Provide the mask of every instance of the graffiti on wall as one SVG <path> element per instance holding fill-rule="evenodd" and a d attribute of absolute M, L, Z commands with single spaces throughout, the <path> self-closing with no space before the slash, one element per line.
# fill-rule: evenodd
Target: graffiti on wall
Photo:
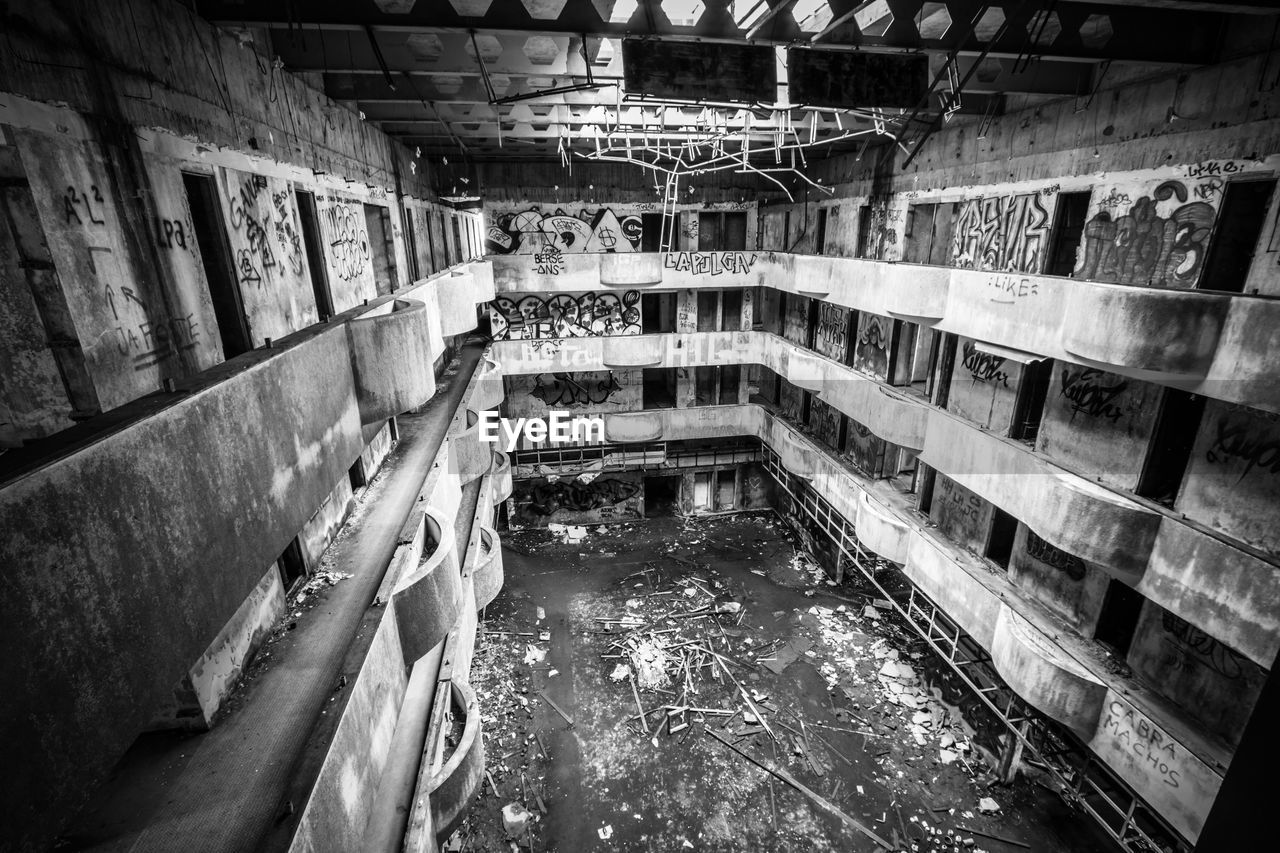
<path fill-rule="evenodd" d="M 1217 420 L 1214 438 L 1205 455 L 1209 463 L 1240 468 L 1239 482 L 1255 470 L 1273 475 L 1280 473 L 1280 427 L 1276 426 L 1280 416 L 1251 409 L 1239 405 L 1227 408 Z"/>
<path fill-rule="evenodd" d="M 953 228 L 952 261 L 956 267 L 993 271 L 1034 273 L 1039 272 L 1049 236 L 1049 216 L 1039 192 L 1017 195 L 970 199 L 960 203 Z"/>
<path fill-rule="evenodd" d="M 843 457 L 865 474 L 873 478 L 880 478 L 883 474 L 885 447 L 885 442 L 873 433 L 867 427 L 851 418 L 848 418 Z"/>
<path fill-rule="evenodd" d="M 889 318 L 864 312 L 859 315 L 858 331 L 854 366 L 858 369 L 882 378 L 887 376 L 889 360 L 889 350 L 892 333 L 892 322 Z"/>
<path fill-rule="evenodd" d="M 756 261 L 756 254 L 733 251 L 716 252 L 710 251 L 667 252 L 663 258 L 663 267 L 679 272 L 689 272 L 696 275 L 718 276 L 725 273 L 747 274 Z"/>
<path fill-rule="evenodd" d="M 362 209 L 358 209 L 353 203 L 337 202 L 322 208 L 321 214 L 326 224 L 329 237 L 329 252 L 333 272 L 344 281 L 350 281 L 361 277 L 370 266 L 370 245 Z"/>
<path fill-rule="evenodd" d="M 1026 549 L 1027 555 L 1038 562 L 1061 572 L 1074 581 L 1079 582 L 1085 578 L 1087 569 L 1086 564 L 1080 558 L 1059 549 L 1042 539 L 1028 528 L 1027 532 Z"/>
<path fill-rule="evenodd" d="M 539 516 L 549 516 L 560 510 L 578 512 L 599 511 L 614 508 L 637 495 L 641 486 L 636 482 L 614 479 L 597 478 L 588 483 L 583 483 L 576 480 L 537 483 L 530 491 L 529 512 Z"/>
<path fill-rule="evenodd" d="M 984 383 L 1000 384 L 1007 387 L 1009 375 L 1001 369 L 1005 362 L 1005 358 L 979 351 L 973 341 L 966 341 L 963 346 L 962 366 L 971 374 L 973 384 Z"/>
<path fill-rule="evenodd" d="M 505 254 L 537 254 L 547 247 L 553 247 L 561 253 L 598 253 L 639 251 L 642 233 L 641 217 L 634 215 L 617 216 L 611 209 L 603 207 L 593 213 L 584 209 L 575 216 L 558 209 L 551 213 L 544 213 L 536 208 L 521 212 L 501 214 L 487 230 L 486 240 L 489 252 Z"/>
<path fill-rule="evenodd" d="M 1072 421 L 1079 412 L 1089 417 L 1107 419 L 1113 422 L 1118 420 L 1124 412 L 1117 401 L 1129 385 L 1129 380 L 1092 368 L 1063 368 L 1061 394 L 1069 403 Z"/>
<path fill-rule="evenodd" d="M 1249 660 L 1191 624 L 1172 613 L 1165 611 L 1161 617 L 1161 624 L 1170 644 L 1180 652 L 1179 660 L 1184 666 L 1194 664 L 1202 665 L 1230 680 L 1239 679 L 1249 668 L 1256 668 Z"/>
<path fill-rule="evenodd" d="M 833 449 L 839 450 L 842 413 L 834 407 L 815 397 L 810 401 L 809 424 L 818 440 Z"/>
<path fill-rule="evenodd" d="M 633 290 L 622 294 L 589 292 L 580 295 L 560 294 L 550 296 L 530 295 L 519 298 L 498 297 L 490 305 L 492 334 L 495 340 L 549 339 L 621 335 L 637 335 L 641 334 L 640 292 Z"/>
<path fill-rule="evenodd" d="M 1119 700 L 1111 700 L 1100 731 L 1112 738 L 1115 749 L 1132 757 L 1134 765 L 1173 789 L 1179 787 L 1181 780 L 1180 766 L 1183 760 L 1172 738 L 1167 739 L 1164 731 L 1135 709 Z"/>
<path fill-rule="evenodd" d="M 1205 201 L 1188 201 L 1189 191 L 1181 181 L 1169 180 L 1158 185 L 1149 196 L 1140 196 L 1122 216 L 1109 209 L 1101 209 L 1085 224 L 1083 248 L 1076 277 L 1104 281 L 1172 287 L 1191 287 L 1196 283 L 1204 262 L 1215 213 L 1212 205 Z M 1175 198 L 1179 205 L 1163 217 L 1157 210 L 1157 205 Z"/>
<path fill-rule="evenodd" d="M 578 406 L 597 405 L 607 402 L 614 393 L 622 389 L 612 371 L 593 371 L 589 372 L 564 372 L 537 374 L 531 395 L 541 400 L 548 406 Z"/>

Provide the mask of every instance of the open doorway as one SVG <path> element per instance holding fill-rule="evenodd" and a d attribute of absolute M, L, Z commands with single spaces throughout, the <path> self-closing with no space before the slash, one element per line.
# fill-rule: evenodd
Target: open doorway
<path fill-rule="evenodd" d="M 678 475 L 660 475 L 643 477 L 645 517 L 651 518 L 675 515 L 678 510 L 682 477 Z"/>
<path fill-rule="evenodd" d="M 1238 180 L 1227 183 L 1224 189 L 1203 273 L 1198 285 L 1199 289 L 1239 293 L 1243 292 L 1258 241 L 1276 183 L 1275 179 L 1265 180 Z"/>
<path fill-rule="evenodd" d="M 675 368 L 643 368 L 642 379 L 642 400 L 644 409 L 675 408 L 677 380 Z"/>
<path fill-rule="evenodd" d="M 1038 435 L 1052 372 L 1052 360 L 1042 359 L 1028 362 L 1024 365 L 1018 385 L 1010 434 L 1011 438 L 1033 445 Z"/>
<path fill-rule="evenodd" d="M 719 511 L 729 511 L 734 509 L 736 504 L 737 484 L 736 469 L 717 470 L 716 480 L 715 508 Z"/>
<path fill-rule="evenodd" d="M 383 206 L 364 204 L 364 212 L 369 239 L 370 253 L 374 269 L 376 292 L 381 296 L 395 291 L 397 274 L 389 209 Z"/>
<path fill-rule="evenodd" d="M 664 217 L 662 213 L 641 213 L 641 252 L 657 252 L 661 251 L 662 234 Z"/>
<path fill-rule="evenodd" d="M 1043 269 L 1044 275 L 1071 276 L 1076 266 L 1076 254 L 1081 241 L 1092 191 L 1060 193 L 1057 198 L 1054 221 L 1048 254 Z"/>
<path fill-rule="evenodd" d="M 819 207 L 817 211 L 817 219 L 815 232 L 814 253 L 818 255 L 824 254 L 826 242 L 826 236 L 828 209 L 824 207 Z"/>
<path fill-rule="evenodd" d="M 222 216 L 215 183 L 212 176 L 183 172 L 183 180 L 192 216 L 192 223 L 209 287 L 225 358 L 229 359 L 254 349 L 243 305 L 243 301 Z"/>
<path fill-rule="evenodd" d="M 641 297 L 641 330 L 643 334 L 671 333 L 675 331 L 676 301 L 674 292 L 664 293 L 644 293 Z"/>
<path fill-rule="evenodd" d="M 277 560 L 277 568 L 286 596 L 292 591 L 296 584 L 306 576 L 307 569 L 299 540 L 296 536 Z"/>
<path fill-rule="evenodd" d="M 335 313 L 322 246 L 315 200 L 312 193 L 299 190 L 295 192 L 300 222 L 313 290 L 320 319 L 325 320 Z"/>
<path fill-rule="evenodd" d="M 1132 642 L 1144 600 L 1142 595 L 1118 580 L 1111 579 L 1103 602 L 1094 638 L 1111 647 L 1122 660 L 1126 657 Z"/>
<path fill-rule="evenodd" d="M 1177 389 L 1169 388 L 1164 391 L 1155 427 L 1136 493 L 1166 506 L 1172 506 L 1176 500 L 1202 420 L 1206 398 Z"/>
<path fill-rule="evenodd" d="M 988 540 L 985 551 L 985 556 L 994 563 L 1007 571 L 1009 566 L 1017 525 L 1017 519 L 1013 516 L 996 507 L 994 511 Z"/>

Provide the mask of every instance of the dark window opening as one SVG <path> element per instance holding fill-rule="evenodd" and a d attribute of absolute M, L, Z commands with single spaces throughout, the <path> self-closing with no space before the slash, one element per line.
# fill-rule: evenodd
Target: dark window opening
<path fill-rule="evenodd" d="M 1220 205 L 1205 264 L 1205 270 L 1198 285 L 1199 289 L 1239 293 L 1243 292 L 1276 181 L 1272 180 L 1241 180 L 1227 183 Z"/>
<path fill-rule="evenodd" d="M 295 198 L 299 212 L 299 218 L 312 286 L 318 312 L 321 320 L 331 317 L 335 313 L 321 239 L 314 196 L 311 192 L 295 191 Z"/>
<path fill-rule="evenodd" d="M 920 462 L 918 469 L 916 492 L 918 497 L 917 506 L 918 511 L 927 515 L 931 508 L 936 478 L 935 470 Z"/>
<path fill-rule="evenodd" d="M 723 290 L 721 297 L 721 329 L 727 331 L 738 331 L 744 328 L 742 320 L 743 294 L 742 289 Z"/>
<path fill-rule="evenodd" d="M 994 511 L 991 527 L 985 554 L 988 559 L 1007 570 L 1010 562 L 1017 525 L 1017 519 L 997 507 Z"/>
<path fill-rule="evenodd" d="M 295 537 L 280 556 L 277 561 L 277 567 L 283 587 L 287 596 L 300 580 L 306 576 L 307 570 L 299 539 Z"/>
<path fill-rule="evenodd" d="M 698 214 L 698 251 L 718 251 L 721 247 L 721 232 L 722 216 L 718 213 L 704 213 Z"/>
<path fill-rule="evenodd" d="M 805 332 L 805 346 L 811 350 L 816 349 L 817 337 L 820 324 L 822 301 L 818 299 L 810 299 L 808 302 L 807 320 Z"/>
<path fill-rule="evenodd" d="M 820 255 L 824 254 L 826 242 L 826 238 L 827 218 L 828 212 L 827 208 L 819 208 L 817 212 L 817 221 L 816 225 L 814 249 L 815 254 Z"/>
<path fill-rule="evenodd" d="M 677 381 L 675 368 L 644 368 L 642 376 L 642 400 L 644 409 L 672 408 L 675 406 Z"/>
<path fill-rule="evenodd" d="M 456 214 L 452 214 L 451 219 L 454 252 L 452 254 L 453 259 L 457 262 L 461 262 L 465 257 L 461 238 L 459 221 Z"/>
<path fill-rule="evenodd" d="M 953 334 L 945 334 L 936 367 L 932 392 L 932 404 L 940 408 L 947 406 L 958 341 L 958 337 Z"/>
<path fill-rule="evenodd" d="M 718 312 L 719 295 L 717 291 L 699 290 L 697 294 L 697 331 L 701 332 L 716 331 Z"/>
<path fill-rule="evenodd" d="M 715 366 L 700 366 L 694 368 L 695 390 L 695 405 L 702 406 L 714 405 L 717 401 L 716 370 Z"/>
<path fill-rule="evenodd" d="M 1136 491 L 1138 495 L 1168 506 L 1173 505 L 1182 482 L 1202 419 L 1205 406 L 1205 398 L 1177 389 L 1165 389 L 1147 457 Z"/>
<path fill-rule="evenodd" d="M 396 286 L 396 269 L 390 213 L 386 207 L 376 205 L 364 204 L 364 213 L 368 234 L 369 248 L 373 266 L 376 291 L 379 295 L 386 295 L 394 291 Z"/>
<path fill-rule="evenodd" d="M 1076 266 L 1077 254 L 1081 241 L 1092 191 L 1061 193 L 1057 197 L 1054 222 L 1048 254 L 1043 270 L 1046 275 L 1071 276 Z"/>
<path fill-rule="evenodd" d="M 1024 365 L 1018 386 L 1010 437 L 1023 442 L 1034 443 L 1038 435 L 1048 390 L 1052 374 L 1052 360 L 1045 359 L 1028 363 Z"/>
<path fill-rule="evenodd" d="M 357 458 L 353 465 L 348 469 L 348 479 L 353 492 L 355 492 L 367 485 L 367 478 L 363 458 Z"/>
<path fill-rule="evenodd" d="M 643 334 L 671 333 L 676 331 L 675 318 L 675 293 L 644 293 L 641 298 L 641 330 Z"/>
<path fill-rule="evenodd" d="M 223 222 L 214 179 L 210 176 L 183 173 L 183 180 L 191 211 L 192 223 L 209 287 L 225 358 L 229 359 L 254 349 L 244 311 L 239 282 L 235 274 L 232 253 Z"/>
<path fill-rule="evenodd" d="M 718 368 L 720 373 L 719 378 L 719 405 L 733 405 L 738 403 L 741 372 L 741 365 L 725 365 Z"/>
<path fill-rule="evenodd" d="M 662 213 L 642 213 L 641 218 L 641 252 L 661 252 L 662 235 L 664 218 Z"/>
<path fill-rule="evenodd" d="M 736 502 L 736 469 L 731 469 L 716 471 L 716 509 L 723 511 L 733 509 Z"/>
<path fill-rule="evenodd" d="M 871 205 L 862 205 L 859 210 L 857 226 L 857 240 L 855 254 L 857 258 L 870 258 L 871 214 Z"/>
<path fill-rule="evenodd" d="M 1095 633 L 1095 639 L 1113 648 L 1121 660 L 1126 657 L 1131 645 L 1144 601 L 1141 594 L 1119 581 L 1111 579 L 1104 599 Z"/>
<path fill-rule="evenodd" d="M 733 213 L 725 213 L 722 228 L 722 240 L 721 251 L 746 251 L 747 214 L 743 211 Z"/>
<path fill-rule="evenodd" d="M 790 232 L 791 216 L 790 211 L 784 211 L 783 216 L 783 224 L 780 243 L 780 251 L 789 251 L 790 247 Z"/>
<path fill-rule="evenodd" d="M 643 477 L 645 517 L 657 517 L 673 515 L 678 512 L 682 477 L 678 475 L 669 476 L 647 476 Z"/>

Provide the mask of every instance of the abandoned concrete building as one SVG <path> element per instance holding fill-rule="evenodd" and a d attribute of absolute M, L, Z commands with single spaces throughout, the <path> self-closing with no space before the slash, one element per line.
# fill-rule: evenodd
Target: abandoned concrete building
<path fill-rule="evenodd" d="M 16 0 L 0 6 L 0 803 L 0 849 L 17 851 L 856 850 L 1216 851 L 1273 849 L 1280 580 L 1280 11 L 1267 0 L 416 0 Z"/>

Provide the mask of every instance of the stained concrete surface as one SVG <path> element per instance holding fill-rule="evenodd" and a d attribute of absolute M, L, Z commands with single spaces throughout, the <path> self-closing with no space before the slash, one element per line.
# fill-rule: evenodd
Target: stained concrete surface
<path fill-rule="evenodd" d="M 57 849 L 108 851 L 238 851 L 285 848 L 288 829 L 301 813 L 327 744 L 316 740 L 313 732 L 333 732 L 322 721 L 349 679 L 340 679 L 340 668 L 353 644 L 370 640 L 353 637 L 380 584 L 399 534 L 441 444 L 482 350 L 478 345 L 463 347 L 457 362 L 448 369 L 437 394 L 420 412 L 399 418 L 400 439 L 320 563 L 320 569 L 349 576 L 318 590 L 302 608 L 292 596 L 285 615 L 222 715 L 209 732 L 194 736 L 171 733 L 143 734 L 64 835 Z"/>
<path fill-rule="evenodd" d="M 501 806 L 521 801 L 537 816 L 531 833 L 515 840 L 521 849 L 540 851 L 634 850 L 876 850 L 876 842 L 816 808 L 810 800 L 747 762 L 705 733 L 710 728 L 746 751 L 780 767 L 879 836 L 913 851 L 1027 849 L 988 837 L 1010 838 L 1040 853 L 1115 850 L 1089 818 L 1071 811 L 1031 766 L 1009 786 L 989 785 L 1003 726 L 958 689 L 942 663 L 886 610 L 873 619 L 862 615 L 874 598 L 849 582 L 836 589 L 799 559 L 784 523 L 771 513 L 694 522 L 667 518 L 596 528 L 578 545 L 563 543 L 544 529 L 505 533 L 507 585 L 487 610 L 472 675 L 484 716 L 487 765 L 491 775 L 447 850 L 507 850 L 512 843 L 502 825 Z M 674 735 L 641 732 L 630 685 L 606 678 L 621 660 L 601 657 L 621 635 L 596 620 L 637 610 L 627 604 L 710 583 L 744 605 L 740 627 L 733 616 L 672 621 L 682 633 L 727 654 L 743 687 L 769 697 L 760 707 L 775 733 L 733 737 L 744 726 L 741 715 L 724 730 L 723 717 L 688 715 L 690 726 Z M 744 705 L 728 681 L 699 677 L 690 696 L 641 691 L 645 709 L 668 703 L 734 710 Z M 910 665 L 914 679 L 880 678 L 889 662 Z M 979 813 L 981 797 L 992 797 L 1001 807 L 995 816 Z M 575 722 L 572 727 L 536 693 L 541 690 Z M 530 646 L 548 652 L 543 662 L 525 663 Z M 906 694 L 920 709 L 886 698 Z M 813 763 L 795 749 L 807 740 Z M 929 723 L 911 730 L 923 710 Z"/>

